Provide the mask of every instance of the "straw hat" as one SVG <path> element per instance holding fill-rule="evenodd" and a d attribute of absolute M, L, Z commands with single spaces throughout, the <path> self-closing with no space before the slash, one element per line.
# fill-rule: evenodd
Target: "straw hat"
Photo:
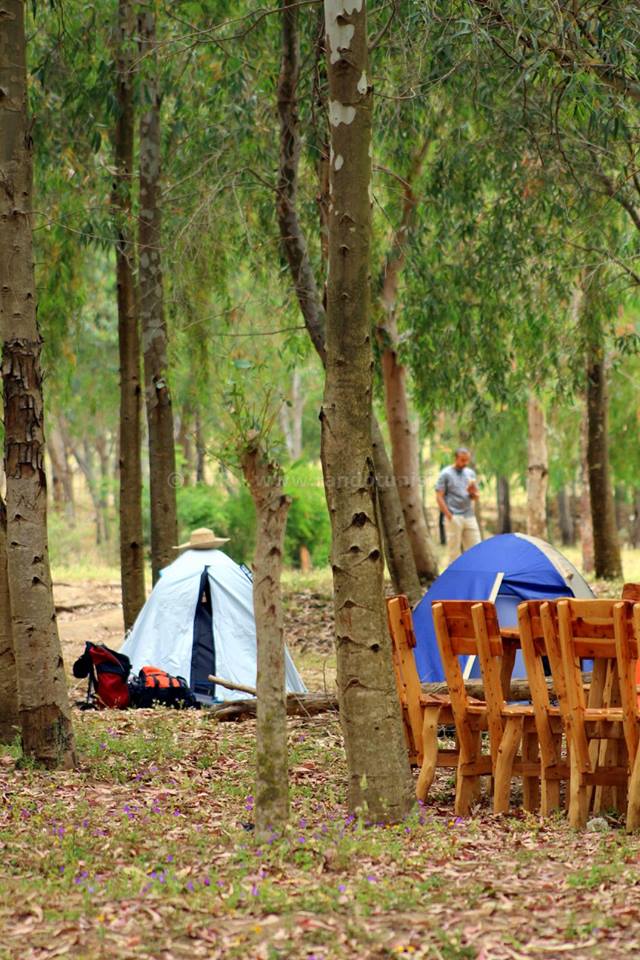
<path fill-rule="evenodd" d="M 199 528 L 192 531 L 189 541 L 178 545 L 172 548 L 176 550 L 191 549 L 200 550 L 213 549 L 228 542 L 230 538 L 225 538 L 217 537 L 211 529 L 207 528 Z"/>

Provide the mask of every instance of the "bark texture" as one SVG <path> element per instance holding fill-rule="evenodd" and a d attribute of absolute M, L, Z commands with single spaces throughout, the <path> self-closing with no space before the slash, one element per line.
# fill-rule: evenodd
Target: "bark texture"
<path fill-rule="evenodd" d="M 372 88 L 368 75 L 368 56 L 365 0 L 324 0 L 331 145 L 325 387 L 322 413 L 322 462 L 332 529 L 332 565 L 334 584 L 338 698 L 349 773 L 349 809 L 363 809 L 372 821 L 399 820 L 412 806 L 412 787 L 392 666 L 383 597 L 383 560 L 376 511 L 375 474 L 372 457 L 372 362 L 370 306 L 371 155 Z"/>
<path fill-rule="evenodd" d="M 398 491 L 394 472 L 386 450 L 381 430 L 375 415 L 372 415 L 372 453 L 382 525 L 386 560 L 394 590 L 407 596 L 412 607 L 419 602 L 423 594 L 410 541 L 407 533 L 405 519 Z"/>
<path fill-rule="evenodd" d="M 304 409 L 304 395 L 301 388 L 301 378 L 298 370 L 294 370 L 292 375 L 291 382 L 290 404 L 283 404 L 280 409 L 280 421 L 288 453 L 292 460 L 298 460 L 302 454 L 302 425 Z"/>
<path fill-rule="evenodd" d="M 287 514 L 291 500 L 284 494 L 279 467 L 271 462 L 259 448 L 250 447 L 242 457 L 243 472 L 255 503 L 257 520 L 254 565 L 253 597 L 257 639 L 257 700 L 255 813 L 256 835 L 262 838 L 282 829 L 288 820 L 289 805 L 288 788 L 287 721 L 283 619 L 280 581 L 281 575 Z"/>
<path fill-rule="evenodd" d="M 528 402 L 528 459 L 527 482 L 527 534 L 547 540 L 546 498 L 548 482 L 548 458 L 545 415 L 542 405 L 537 397 L 532 394 Z"/>
<path fill-rule="evenodd" d="M 0 495 L 0 743 L 11 743 L 19 731 L 17 677 L 12 635 L 7 562 L 6 519 L 6 507 Z"/>
<path fill-rule="evenodd" d="M 498 517 L 497 526 L 497 533 L 502 534 L 511 533 L 510 492 L 509 478 L 501 474 L 496 477 L 497 497 L 497 513 Z"/>
<path fill-rule="evenodd" d="M 32 144 L 27 108 L 26 44 L 24 22 L 24 4 L 19 0 L 4 0 L 1 20 L 3 37 L 0 46 L 0 332 L 2 339 L 2 363 L 7 525 L 7 565 L 13 641 L 18 680 L 20 722 L 23 752 L 37 763 L 52 768 L 75 765 L 73 733 L 52 592 L 47 543 L 42 384 L 40 366 L 41 341 L 37 330 L 32 235 Z"/>
<path fill-rule="evenodd" d="M 405 185 L 401 222 L 393 237 L 391 248 L 383 269 L 380 287 L 380 304 L 382 319 L 378 326 L 377 335 L 381 350 L 381 363 L 386 411 L 390 437 L 393 467 L 404 517 L 418 575 L 422 583 L 429 584 L 438 576 L 437 558 L 426 519 L 422 495 L 420 468 L 420 457 L 417 426 L 411 413 L 407 384 L 407 372 L 399 357 L 399 339 L 396 316 L 399 280 L 405 262 L 408 237 L 414 216 L 416 201 L 411 185 L 422 167 L 428 144 L 426 140 L 414 157 Z"/>
<path fill-rule="evenodd" d="M 65 513 L 65 517 L 70 526 L 75 526 L 75 503 L 73 485 L 73 476 L 69 465 L 67 453 L 62 435 L 59 430 L 54 427 L 49 433 L 47 444 L 47 450 L 51 462 L 54 510 Z"/>
<path fill-rule="evenodd" d="M 608 392 L 607 377 L 603 350 L 592 348 L 587 371 L 587 405 L 588 423 L 587 454 L 593 534 L 595 574 L 597 578 L 610 580 L 622 578 L 622 565 L 615 518 L 615 510 L 611 483 L 609 462 L 608 419 Z"/>
<path fill-rule="evenodd" d="M 570 494 L 565 485 L 559 489 L 557 496 L 558 516 L 562 545 L 567 546 L 572 545 L 575 541 L 573 518 L 571 507 Z"/>
<path fill-rule="evenodd" d="M 139 4 L 138 24 L 140 41 L 140 56 L 146 60 L 142 82 L 142 98 L 145 108 L 141 114 L 139 154 L 140 176 L 139 265 L 140 312 L 144 362 L 145 394 L 149 442 L 149 468 L 151 512 L 151 557 L 153 583 L 157 580 L 160 570 L 175 559 L 174 547 L 177 541 L 176 471 L 172 403 L 168 380 L 167 333 L 163 301 L 163 283 L 161 253 L 161 232 L 160 183 L 161 168 L 160 97 L 158 74 L 155 2 L 145 0 Z"/>
<path fill-rule="evenodd" d="M 640 544 L 640 489 L 636 487 L 633 490 L 633 511 L 630 520 L 629 542 L 632 547 L 637 549 Z"/>
<path fill-rule="evenodd" d="M 299 67 L 298 9 L 283 3 L 282 16 L 282 54 L 278 90 L 278 110 L 280 122 L 280 157 L 276 207 L 282 244 L 305 325 L 321 361 L 325 365 L 325 312 L 310 261 L 306 241 L 297 213 L 297 193 L 300 141 L 297 96 Z M 378 494 L 383 525 L 387 563 L 395 592 L 406 594 L 413 606 L 421 599 L 422 591 L 406 530 L 404 517 L 393 472 L 378 423 L 373 416 L 372 423 L 373 458 L 378 486 Z M 328 200 L 320 205 L 328 212 Z"/>
<path fill-rule="evenodd" d="M 114 135 L 115 175 L 112 192 L 112 202 L 117 228 L 116 264 L 119 354 L 120 370 L 119 472 L 120 559 L 124 631 L 131 628 L 145 601 L 143 523 L 142 507 L 141 414 L 142 399 L 140 378 L 141 350 L 137 298 L 134 277 L 134 248 L 131 225 L 132 202 L 131 198 L 134 158 L 134 49 L 135 19 L 132 0 L 119 0 L 116 48 L 116 89 L 118 109 Z"/>
<path fill-rule="evenodd" d="M 587 403 L 585 396 L 584 412 L 581 426 L 580 447 L 581 469 L 580 516 L 580 536 L 583 573 L 593 573 L 595 568 L 593 530 L 591 511 L 591 500 L 589 480 L 589 467 L 587 454 L 588 444 L 588 424 Z"/>

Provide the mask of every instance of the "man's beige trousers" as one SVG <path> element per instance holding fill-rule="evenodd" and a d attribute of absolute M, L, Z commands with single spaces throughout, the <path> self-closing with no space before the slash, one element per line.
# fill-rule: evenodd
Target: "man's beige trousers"
<path fill-rule="evenodd" d="M 467 517 L 462 515 L 454 514 L 451 520 L 445 519 L 447 545 L 448 549 L 448 563 L 451 564 L 461 553 L 480 542 L 481 538 L 479 527 L 475 516 Z"/>

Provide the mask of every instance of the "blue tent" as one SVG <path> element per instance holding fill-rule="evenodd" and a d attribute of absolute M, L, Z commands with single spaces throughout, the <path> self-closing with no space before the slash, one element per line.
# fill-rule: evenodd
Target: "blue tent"
<path fill-rule="evenodd" d="M 504 534 L 487 539 L 466 551 L 450 565 L 434 583 L 412 613 L 417 643 L 414 653 L 418 672 L 422 682 L 443 681 L 444 677 L 432 620 L 432 602 L 439 600 L 491 600 L 495 602 L 500 626 L 508 627 L 517 625 L 517 605 L 526 599 L 548 599 L 565 596 L 583 598 L 593 598 L 592 591 L 574 566 L 553 547 L 540 539 L 519 534 Z M 513 675 L 518 678 L 526 676 L 520 652 L 518 654 Z M 476 662 L 462 667 L 467 676 L 476 677 L 480 675 L 479 666 Z"/>

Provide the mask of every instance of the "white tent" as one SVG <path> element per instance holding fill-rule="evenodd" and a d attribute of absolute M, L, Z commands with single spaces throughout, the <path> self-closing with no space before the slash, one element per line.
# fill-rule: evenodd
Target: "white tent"
<path fill-rule="evenodd" d="M 120 650 L 131 659 L 134 674 L 144 665 L 151 665 L 186 679 L 201 701 L 236 699 L 248 695 L 209 684 L 206 677 L 211 674 L 252 687 L 256 685 L 256 641 L 251 574 L 220 550 L 191 550 L 186 551 L 164 570 Z M 287 692 L 307 692 L 287 650 L 285 650 L 286 682 Z"/>

